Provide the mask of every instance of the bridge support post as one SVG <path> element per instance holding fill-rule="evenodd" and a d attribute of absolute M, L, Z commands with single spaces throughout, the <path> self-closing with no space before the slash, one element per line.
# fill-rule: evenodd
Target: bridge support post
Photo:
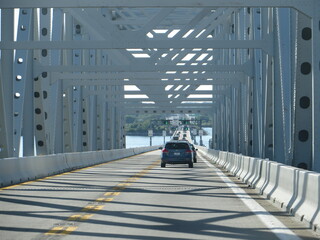
<path fill-rule="evenodd" d="M 12 95 L 13 91 L 13 86 L 12 82 L 13 76 L 12 66 L 13 60 L 13 50 L 1 50 L 0 83 L 0 158 L 13 157 L 13 99 Z M 3 41 L 13 41 L 14 33 L 14 9 L 2 9 L 1 14 L 1 37 Z"/>
<path fill-rule="evenodd" d="M 320 172 L 320 51 L 319 47 L 320 37 L 320 15 L 319 8 L 320 10 L 320 5 L 319 1 L 315 1 L 315 5 L 313 9 L 312 28 L 312 61 L 313 65 L 312 66 L 312 170 L 315 171 Z"/>
<path fill-rule="evenodd" d="M 295 52 L 296 59 L 296 67 L 295 84 L 294 88 L 296 92 L 294 93 L 295 99 L 294 130 L 293 161 L 293 166 L 310 170 L 312 166 L 312 94 L 312 43 L 311 39 L 312 35 L 311 24 L 311 18 L 299 12 L 297 12 L 294 19 L 298 19 L 296 27 L 296 54 Z"/>

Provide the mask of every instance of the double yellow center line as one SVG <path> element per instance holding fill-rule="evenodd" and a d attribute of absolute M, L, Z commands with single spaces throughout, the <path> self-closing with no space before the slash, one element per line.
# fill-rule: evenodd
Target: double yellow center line
<path fill-rule="evenodd" d="M 124 190 L 134 182 L 138 180 L 146 174 L 150 170 L 159 164 L 159 160 L 133 176 L 118 184 L 112 188 L 112 191 L 104 193 L 102 197 L 97 198 L 94 202 L 87 205 L 81 209 L 79 213 L 73 215 L 67 218 L 64 223 L 55 226 L 47 232 L 46 231 L 45 235 L 67 235 L 77 230 L 79 223 L 83 222 L 90 219 L 94 215 L 93 213 L 101 210 L 105 207 L 107 203 L 113 201 L 115 196 L 117 196 Z"/>

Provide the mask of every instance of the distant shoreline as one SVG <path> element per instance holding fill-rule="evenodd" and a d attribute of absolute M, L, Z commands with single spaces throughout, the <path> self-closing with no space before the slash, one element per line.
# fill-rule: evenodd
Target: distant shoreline
<path fill-rule="evenodd" d="M 126 136 L 148 136 L 148 132 L 147 130 L 145 131 L 134 131 L 126 132 Z M 155 132 L 154 130 L 153 135 L 154 136 L 162 136 L 162 131 L 160 132 Z M 203 135 L 208 135 L 208 132 L 203 129 L 204 131 Z M 171 135 L 170 134 L 169 135 L 167 130 L 167 136 Z"/>

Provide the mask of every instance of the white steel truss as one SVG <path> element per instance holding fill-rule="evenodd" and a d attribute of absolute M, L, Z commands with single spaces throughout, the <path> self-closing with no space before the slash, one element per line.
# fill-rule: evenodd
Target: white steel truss
<path fill-rule="evenodd" d="M 209 113 L 213 120 L 212 148 L 235 152 L 262 158 L 267 158 L 290 165 L 320 171 L 320 84 L 320 47 L 320 0 L 276 0 L 264 1 L 248 0 L 240 1 L 218 0 L 67 0 L 0 0 L 1 13 L 0 118 L 0 158 L 19 156 L 21 137 L 23 137 L 23 155 L 46 154 L 119 148 L 125 147 L 124 115 L 128 113 L 159 113 L 168 114 Z"/>

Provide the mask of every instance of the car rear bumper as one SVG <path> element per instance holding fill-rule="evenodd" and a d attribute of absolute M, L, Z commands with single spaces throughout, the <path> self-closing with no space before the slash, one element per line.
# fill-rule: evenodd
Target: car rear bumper
<path fill-rule="evenodd" d="M 192 158 L 183 158 L 179 159 L 173 158 L 163 158 L 161 159 L 162 163 L 175 164 L 185 164 L 192 163 Z"/>

